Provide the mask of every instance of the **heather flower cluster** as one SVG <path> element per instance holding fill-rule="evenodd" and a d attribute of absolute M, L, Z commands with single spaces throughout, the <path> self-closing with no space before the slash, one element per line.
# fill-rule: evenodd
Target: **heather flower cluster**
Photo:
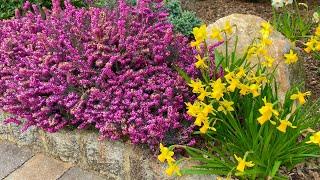
<path fill-rule="evenodd" d="M 64 127 L 71 125 L 82 129 L 92 124 L 99 130 L 102 138 L 109 138 L 113 139 L 128 138 L 135 143 L 147 143 L 152 147 L 160 142 L 170 143 L 193 142 L 190 137 L 192 131 L 191 118 L 185 115 L 185 107 L 184 102 L 194 98 L 186 84 L 174 69 L 175 65 L 182 68 L 189 74 L 195 74 L 194 61 L 194 52 L 185 38 L 174 35 L 172 26 L 167 19 L 168 15 L 161 1 L 149 0 L 140 0 L 136 6 L 131 6 L 120 0 L 118 7 L 112 10 L 100 8 L 81 9 L 73 7 L 69 0 L 65 0 L 65 9 L 61 9 L 60 0 L 52 0 L 53 10 L 41 10 L 29 4 L 24 5 L 24 12 L 17 11 L 15 19 L 0 21 L 0 109 L 15 116 L 6 121 L 20 123 L 18 119 L 25 118 L 24 129 L 34 125 L 50 132 L 55 132 Z"/>

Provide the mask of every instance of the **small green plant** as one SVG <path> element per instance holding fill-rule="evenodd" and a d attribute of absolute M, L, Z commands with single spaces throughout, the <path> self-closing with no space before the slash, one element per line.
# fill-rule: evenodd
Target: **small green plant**
<path fill-rule="evenodd" d="M 22 3 L 22 0 L 0 0 L 0 19 L 7 19 L 13 16 L 14 16 L 14 12 L 16 8 L 21 7 Z"/>
<path fill-rule="evenodd" d="M 165 0 L 165 5 L 167 8 L 169 12 L 169 19 L 174 26 L 174 30 L 177 32 L 179 32 L 189 37 L 192 37 L 192 30 L 193 28 L 201 25 L 201 21 L 196 15 L 194 12 L 186 11 L 187 10 L 182 10 L 181 4 L 179 0 Z"/>
<path fill-rule="evenodd" d="M 199 26 L 201 23 L 201 22 L 196 16 L 194 12 L 187 11 L 183 11 L 180 16 L 170 16 L 169 18 L 171 22 L 174 26 L 174 30 L 177 32 L 179 32 L 189 37 L 192 37 L 192 29 L 195 27 Z"/>
<path fill-rule="evenodd" d="M 310 14 L 307 4 L 303 3 L 299 3 L 295 0 L 286 0 L 288 1 L 280 0 L 274 0 L 272 1 L 273 11 L 273 20 L 272 22 L 274 27 L 286 37 L 292 41 L 296 41 L 296 40 L 305 38 L 306 36 L 310 34 L 311 30 L 314 25 L 314 23 L 310 17 L 307 15 Z"/>
<path fill-rule="evenodd" d="M 274 59 L 267 49 L 273 42 L 269 38 L 272 31 L 271 25 L 267 22 L 262 23 L 261 36 L 249 46 L 247 51 L 241 58 L 235 55 L 237 44 L 232 51 L 228 50 L 228 40 L 233 31 L 228 21 L 222 30 L 216 28 L 208 33 L 205 25 L 193 30 L 195 40 L 190 45 L 196 48 L 198 53 L 195 65 L 201 72 L 201 76 L 192 79 L 179 69 L 178 70 L 188 83 L 198 98 L 192 102 L 186 102 L 187 113 L 194 118 L 194 125 L 198 127 L 193 134 L 202 136 L 204 140 L 202 146 L 192 147 L 184 145 L 174 145 L 167 147 L 160 143 L 160 154 L 157 158 L 162 162 L 168 162 L 168 167 L 166 171 L 167 175 L 202 174 L 215 174 L 229 177 L 236 176 L 242 179 L 286 179 L 285 175 L 279 173 L 279 167 L 284 166 L 290 169 L 307 158 L 320 157 L 320 132 L 316 132 L 310 128 L 315 128 L 320 118 L 319 108 L 320 102 L 306 103 L 306 97 L 310 96 L 310 92 L 300 92 L 298 86 L 292 88 L 287 91 L 285 97 L 280 97 L 277 90 L 278 86 L 275 76 L 277 66 Z M 206 42 L 207 38 L 225 42 L 225 53 L 215 52 L 214 60 Z M 298 61 L 297 55 L 291 49 L 289 53 L 284 55 L 285 63 L 289 65 Z M 185 149 L 189 157 L 181 158 L 176 161 L 173 157 L 175 148 Z M 194 165 L 180 170 L 179 164 L 184 161 L 192 161 Z M 255 65 L 251 58 L 257 58 Z"/>
<path fill-rule="evenodd" d="M 100 7 L 106 7 L 112 9 L 114 9 L 117 5 L 117 0 L 93 0 L 93 6 Z M 137 4 L 137 0 L 126 0 L 126 4 L 127 3 L 132 6 L 135 6 Z"/>

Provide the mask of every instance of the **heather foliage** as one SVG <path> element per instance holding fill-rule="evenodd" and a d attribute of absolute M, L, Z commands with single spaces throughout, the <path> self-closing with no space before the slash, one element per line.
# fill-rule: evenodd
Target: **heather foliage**
<path fill-rule="evenodd" d="M 169 19 L 172 24 L 173 24 L 175 32 L 180 33 L 186 36 L 191 38 L 193 36 L 192 33 L 192 28 L 200 26 L 201 22 L 201 20 L 197 17 L 195 13 L 190 11 L 184 10 L 182 9 L 181 4 L 179 0 L 164 0 L 165 4 L 166 9 L 167 8 L 169 15 Z M 115 0 L 95 0 L 93 4 L 96 6 L 101 7 L 115 8 L 117 5 L 117 1 Z M 127 4 L 132 5 L 132 6 L 136 5 L 136 0 L 126 0 Z"/>
<path fill-rule="evenodd" d="M 185 38 L 174 35 L 172 26 L 167 19 L 167 14 L 160 1 L 142 0 L 135 6 L 128 6 L 123 1 L 119 1 L 119 6 L 112 10 L 100 8 L 76 8 L 66 1 L 64 5 L 66 9 L 62 11 L 60 1 L 53 1 L 53 11 L 47 11 L 43 14 L 33 5 L 33 11 L 15 19 L 0 21 L 0 66 L 0 109 L 16 116 L 6 121 L 20 123 L 18 119 L 25 118 L 24 129 L 34 125 L 50 132 L 55 132 L 68 125 L 76 126 L 81 129 L 93 124 L 100 132 L 102 138 L 109 138 L 113 139 L 128 138 L 135 143 L 146 143 L 152 146 L 162 141 L 169 143 L 192 142 L 189 136 L 192 128 L 189 117 L 185 117 L 184 102 L 193 98 L 184 82 L 174 70 L 175 65 L 192 74 L 196 72 L 193 65 L 194 51 L 188 46 Z"/>

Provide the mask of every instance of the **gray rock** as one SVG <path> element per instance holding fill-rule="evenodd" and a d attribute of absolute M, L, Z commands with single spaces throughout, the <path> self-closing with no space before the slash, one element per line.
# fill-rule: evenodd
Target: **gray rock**
<path fill-rule="evenodd" d="M 12 172 L 18 168 L 27 161 L 33 156 L 33 153 L 28 149 L 21 149 L 19 148 L 15 145 L 0 141 L 0 179 L 2 179 L 7 176 Z"/>
<path fill-rule="evenodd" d="M 63 176 L 58 179 L 61 180 L 104 180 L 104 178 L 100 176 L 96 175 L 96 174 L 91 172 L 85 171 L 77 167 L 74 167 L 65 172 Z"/>
<path fill-rule="evenodd" d="M 84 133 L 82 141 L 83 143 L 85 158 L 87 165 L 91 168 L 111 178 L 123 178 L 124 174 L 123 163 L 124 162 L 123 158 L 124 144 L 120 142 L 118 142 L 98 141 L 98 135 L 95 133 Z"/>
<path fill-rule="evenodd" d="M 299 62 L 293 65 L 288 65 L 284 63 L 284 54 L 288 53 L 292 46 L 291 42 L 287 39 L 280 33 L 275 30 L 274 29 L 270 37 L 272 41 L 272 45 L 267 48 L 268 53 L 275 59 L 274 65 L 277 65 L 276 76 L 279 85 L 278 90 L 281 99 L 283 100 L 286 92 L 292 86 L 303 82 L 305 78 L 303 71 L 303 63 Z M 238 39 L 236 54 L 241 58 L 245 52 L 254 39 L 260 36 L 261 23 L 266 21 L 258 16 L 246 14 L 232 14 L 222 18 L 213 23 L 208 26 L 207 31 L 210 32 L 215 27 L 220 29 L 224 26 L 227 21 L 229 21 L 231 25 L 235 25 L 236 27 L 229 41 L 228 48 L 230 53 L 234 48 L 237 35 Z M 252 58 L 251 61 L 253 65 L 259 62 L 258 58 Z M 218 51 L 223 52 L 225 45 L 221 45 L 218 49 Z M 209 44 L 213 44 L 217 42 L 216 40 L 208 40 L 207 43 Z M 299 61 L 302 61 L 301 57 Z"/>
<path fill-rule="evenodd" d="M 9 138 L 15 140 L 18 145 L 21 146 L 32 146 L 35 142 L 36 144 L 37 138 L 37 128 L 35 127 L 31 127 L 24 132 L 21 132 L 21 126 L 18 126 L 14 124 L 10 124 L 12 125 L 9 125 L 9 129 L 10 129 L 12 133 L 12 137 Z"/>
<path fill-rule="evenodd" d="M 80 158 L 80 136 L 78 132 L 76 131 L 69 131 L 61 130 L 61 131 L 54 133 L 46 133 L 46 138 L 47 152 L 53 155 L 54 156 L 59 158 L 64 161 L 75 163 L 79 162 Z"/>

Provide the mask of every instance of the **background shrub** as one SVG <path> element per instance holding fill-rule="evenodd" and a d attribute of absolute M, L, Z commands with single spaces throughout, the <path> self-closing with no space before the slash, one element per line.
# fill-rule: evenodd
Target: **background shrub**
<path fill-rule="evenodd" d="M 179 0 L 165 0 L 165 5 L 168 9 L 170 22 L 174 25 L 174 30 L 177 32 L 179 32 L 189 37 L 192 37 L 192 31 L 194 27 L 200 26 L 202 22 L 201 21 L 195 14 L 195 13 L 190 11 L 182 10 L 181 4 Z"/>
<path fill-rule="evenodd" d="M 170 16 L 169 18 L 171 22 L 174 26 L 174 30 L 177 32 L 179 32 L 189 37 L 192 37 L 192 29 L 195 27 L 200 26 L 201 22 L 196 16 L 194 12 L 186 11 L 182 11 L 180 16 Z"/>
<path fill-rule="evenodd" d="M 200 26 L 201 22 L 201 20 L 197 17 L 195 13 L 190 11 L 182 10 L 181 4 L 179 0 L 164 0 L 165 4 L 165 6 L 167 9 L 169 13 L 169 18 L 170 22 L 174 25 L 174 31 L 180 33 L 189 37 L 192 37 L 192 29 L 195 27 Z M 113 8 L 117 6 L 117 1 L 115 0 L 95 0 L 93 4 L 98 7 L 106 7 Z M 136 0 L 125 0 L 128 4 L 133 6 L 136 5 Z"/>
<path fill-rule="evenodd" d="M 21 6 L 27 1 L 25 0 L 0 0 L 0 19 L 7 19 L 13 16 L 14 16 L 15 9 L 19 8 L 23 7 Z M 51 8 L 52 4 L 51 5 L 51 0 L 29 0 L 30 3 L 36 4 L 40 6 L 41 7 Z M 77 7 L 84 7 L 89 5 L 90 1 L 91 0 L 85 1 L 87 0 L 71 0 L 72 4 Z"/>
<path fill-rule="evenodd" d="M 165 5 L 168 9 L 170 15 L 169 18 L 170 22 L 174 25 L 174 30 L 183 34 L 189 37 L 193 36 L 192 35 L 192 29 L 197 26 L 201 25 L 201 20 L 196 17 L 195 13 L 188 11 L 182 11 L 181 4 L 179 0 L 165 0 Z M 0 19 L 7 19 L 14 16 L 14 12 L 16 8 L 21 8 L 23 4 L 27 0 L 0 0 L 5 2 L 0 3 Z M 72 4 L 76 7 L 86 7 L 90 6 L 101 7 L 107 7 L 113 9 L 117 6 L 117 0 L 71 0 Z M 51 0 L 29 0 L 30 3 L 36 4 L 41 7 L 51 8 L 52 4 L 51 5 Z M 137 4 L 136 0 L 126 0 L 127 4 L 133 6 Z"/>
<path fill-rule="evenodd" d="M 49 132 L 55 132 L 68 125 L 76 126 L 80 129 L 92 124 L 99 130 L 102 138 L 109 138 L 113 139 L 128 138 L 135 143 L 145 143 L 158 146 L 159 141 L 169 142 L 189 142 L 192 128 L 185 114 L 184 102 L 192 97 L 184 82 L 172 67 L 177 66 L 184 69 L 189 73 L 195 73 L 193 64 L 194 52 L 189 46 L 187 39 L 173 34 L 173 29 L 167 18 L 167 14 L 162 6 L 154 1 L 143 0 L 136 6 L 128 6 L 120 0 L 118 7 L 113 10 L 102 8 L 78 9 L 67 3 L 65 12 L 55 6 L 53 12 L 48 11 L 45 18 L 39 14 L 27 13 L 25 17 L 10 20 L 0 21 L 0 82 L 0 108 L 4 111 L 25 119 L 24 129 L 30 126 L 37 126 Z M 17 122 L 17 119 L 11 118 L 7 122 Z"/>

